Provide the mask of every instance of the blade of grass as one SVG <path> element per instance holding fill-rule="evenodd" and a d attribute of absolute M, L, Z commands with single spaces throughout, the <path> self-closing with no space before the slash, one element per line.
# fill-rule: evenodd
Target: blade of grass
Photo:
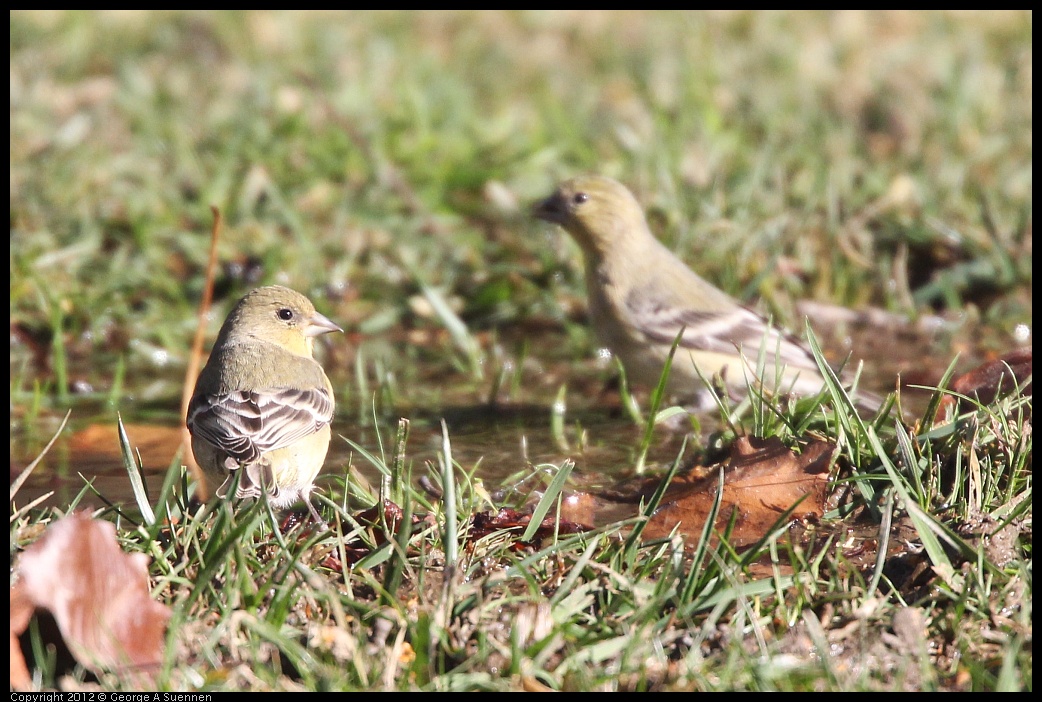
<path fill-rule="evenodd" d="M 879 457 L 889 477 L 913 523 L 926 551 L 937 572 L 949 587 L 957 588 L 955 580 L 956 569 L 941 543 L 942 540 L 957 552 L 968 558 L 976 559 L 976 550 L 959 537 L 949 528 L 938 521 L 921 507 L 916 499 L 909 491 L 904 480 L 887 454 L 875 432 L 870 430 L 868 434 L 869 441 Z M 903 432 L 903 428 L 898 424 L 897 429 L 898 433 Z M 989 562 L 985 560 L 986 567 L 992 567 Z"/>
<path fill-rule="evenodd" d="M 574 591 L 576 583 L 598 547 L 604 547 L 600 539 L 592 539 L 587 547 L 576 561 L 564 578 L 550 599 L 551 606 L 555 606 L 565 597 Z"/>
<path fill-rule="evenodd" d="M 442 475 L 443 503 L 445 515 L 445 524 L 443 538 L 446 570 L 451 572 L 455 567 L 458 555 L 457 510 L 455 491 L 456 487 L 453 468 L 450 442 L 446 423 L 443 418 L 441 422 L 442 432 Z"/>
<path fill-rule="evenodd" d="M 564 419 L 566 415 L 566 406 L 567 385 L 561 385 L 552 406 L 551 417 L 551 434 L 558 448 L 562 451 L 567 452 L 571 450 L 566 436 L 564 426 Z"/>
<path fill-rule="evenodd" d="M 725 472 L 722 464 L 719 473 L 718 488 L 711 508 L 702 529 L 697 543 L 688 574 L 682 586 L 679 597 L 682 603 L 689 602 L 694 595 L 699 584 L 704 584 L 711 575 L 711 571 L 703 567 L 711 542 L 711 538 L 722 501 L 724 490 Z"/>
<path fill-rule="evenodd" d="M 156 518 L 149 501 L 140 464 L 135 458 L 133 449 L 119 413 L 117 413 L 117 425 L 120 448 L 124 467 L 127 471 L 135 501 L 146 525 L 151 526 L 155 524 Z"/>
<path fill-rule="evenodd" d="M 37 457 L 26 466 L 10 485 L 10 500 L 13 500 L 21 487 L 51 448 L 67 424 L 71 415 L 71 408 L 66 413 L 61 423 L 56 431 Z"/>
<path fill-rule="evenodd" d="M 677 456 L 659 483 L 648 502 L 642 506 L 640 513 L 641 517 L 637 522 L 625 542 L 624 552 L 626 562 L 632 564 L 635 557 L 642 533 L 649 519 L 658 508 L 679 468 L 687 445 L 687 437 L 685 436 Z"/>
<path fill-rule="evenodd" d="M 421 282 L 420 289 L 445 327 L 457 348 L 463 353 L 469 364 L 471 373 L 475 380 L 481 380 L 483 376 L 480 345 L 468 329 L 466 323 L 453 311 L 441 292 Z"/>
<path fill-rule="evenodd" d="M 527 542 L 531 540 L 548 511 L 557 501 L 563 490 L 574 464 L 572 460 L 565 460 L 562 464 L 533 511 L 530 521 L 522 535 L 521 540 Z"/>
<path fill-rule="evenodd" d="M 388 542 L 394 545 L 393 553 L 395 557 L 388 565 L 385 575 L 384 584 L 385 590 L 393 595 L 399 592 L 407 564 L 409 542 L 412 536 L 414 503 L 409 490 L 403 489 L 398 503 L 402 510 L 401 520 L 397 523 L 397 528 L 386 519 L 386 510 L 382 514 L 381 523 L 387 534 Z M 411 475 L 406 475 L 403 469 L 399 468 L 399 475 L 405 485 L 411 485 Z M 392 603 L 384 602 L 386 606 Z"/>
<path fill-rule="evenodd" d="M 644 430 L 635 467 L 635 473 L 639 475 L 644 474 L 646 467 L 646 458 L 651 442 L 656 422 L 660 420 L 658 416 L 660 406 L 664 398 L 673 360 L 677 349 L 683 336 L 686 326 L 682 326 L 671 346 L 658 381 L 651 394 L 649 411 L 644 424 Z"/>
<path fill-rule="evenodd" d="M 895 505 L 895 490 L 886 490 L 886 500 L 881 510 L 881 518 L 878 533 L 878 542 L 876 558 L 871 578 L 866 590 L 866 598 L 873 597 L 882 577 L 888 554 L 889 543 L 892 531 L 892 523 Z"/>
<path fill-rule="evenodd" d="M 622 405 L 633 422 L 638 425 L 643 425 L 645 421 L 642 415 L 638 404 L 630 389 L 625 368 L 618 356 L 613 356 L 613 360 L 619 374 L 619 389 Z"/>

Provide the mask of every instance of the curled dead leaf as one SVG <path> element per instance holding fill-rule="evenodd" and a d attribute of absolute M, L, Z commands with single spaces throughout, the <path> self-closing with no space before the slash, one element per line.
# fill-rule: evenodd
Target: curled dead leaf
<path fill-rule="evenodd" d="M 962 395 L 976 398 L 985 405 L 994 401 L 1000 392 L 1008 392 L 1024 382 L 1023 395 L 1032 396 L 1032 347 L 1026 347 L 1008 353 L 994 360 L 986 362 L 955 378 L 950 386 L 953 391 Z M 955 396 L 945 395 L 938 413 L 938 420 L 943 421 L 954 413 L 957 404 Z"/>
<path fill-rule="evenodd" d="M 724 470 L 723 494 L 715 525 L 717 531 L 721 531 L 737 511 L 735 527 L 731 535 L 731 544 L 737 547 L 752 544 L 768 532 L 784 511 L 798 504 L 795 518 L 821 517 L 826 493 L 828 472 L 836 446 L 830 442 L 813 441 L 797 455 L 776 438 L 758 439 L 739 437 L 732 448 L 732 454 Z M 677 478 L 668 490 L 662 507 L 653 515 L 644 531 L 645 538 L 655 539 L 668 536 L 676 526 L 684 536 L 697 539 L 712 510 L 719 482 L 718 472 L 709 469 L 697 476 Z"/>
<path fill-rule="evenodd" d="M 162 661 L 166 626 L 171 614 L 169 608 L 152 600 L 148 591 L 148 557 L 143 554 L 126 554 L 115 539 L 115 526 L 82 512 L 71 514 L 50 526 L 41 538 L 20 555 L 16 567 L 16 579 L 11 591 L 12 687 L 16 686 L 15 657 L 22 658 L 16 640 L 30 622 L 25 610 L 45 609 L 53 615 L 65 642 L 79 663 L 93 672 L 113 671 L 144 685 L 153 667 Z M 16 616 L 15 603 L 20 605 Z"/>

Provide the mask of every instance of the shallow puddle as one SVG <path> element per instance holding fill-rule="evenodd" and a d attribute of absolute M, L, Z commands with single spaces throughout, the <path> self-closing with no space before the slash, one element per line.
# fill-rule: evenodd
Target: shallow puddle
<path fill-rule="evenodd" d="M 587 519 L 600 524 L 634 514 L 637 505 L 599 497 L 632 476 L 644 430 L 622 408 L 619 393 L 611 387 L 612 368 L 601 361 L 568 362 L 542 359 L 522 369 L 519 381 L 498 392 L 494 405 L 487 402 L 491 380 L 476 382 L 457 371 L 433 368 L 421 374 L 411 368 L 412 394 L 396 388 L 395 396 L 411 395 L 412 405 L 374 417 L 352 396 L 339 405 L 333 440 L 318 488 L 351 467 L 377 486 L 380 472 L 344 439 L 348 439 L 390 462 L 399 416 L 410 420 L 406 452 L 414 480 L 435 470 L 444 451 L 444 421 L 454 461 L 496 497 L 516 506 L 525 495 L 537 495 L 564 461 L 574 461 L 571 491 Z M 73 412 L 71 422 L 19 492 L 14 504 L 21 505 L 51 491 L 46 504 L 67 505 L 89 480 L 108 503 L 133 503 L 115 432 L 115 412 L 84 404 Z M 861 381 L 863 386 L 885 394 L 899 373 L 905 382 L 929 385 L 941 378 L 955 343 L 936 334 L 912 333 L 906 328 L 887 328 L 849 319 L 825 326 L 837 334 L 825 343 L 830 358 L 842 358 L 847 347 L 873 350 Z M 177 459 L 181 438 L 178 397 L 153 403 L 136 418 L 134 408 L 122 408 L 132 446 L 140 453 L 150 491 L 156 494 L 171 463 Z M 41 415 L 30 422 L 19 422 L 11 417 L 11 480 L 37 455 L 58 423 L 58 417 Z M 675 461 L 683 444 L 683 432 L 657 428 L 645 463 L 651 474 Z M 717 427 L 715 415 L 701 417 L 700 432 L 691 438 L 685 462 Z M 907 413 L 924 404 L 930 393 L 905 388 L 902 395 Z M 357 387 L 351 377 L 330 372 L 336 389 Z M 559 389 L 567 383 L 563 406 L 557 401 Z M 968 368 L 974 361 L 965 355 L 958 366 Z M 166 378 L 170 387 L 178 388 L 179 378 Z M 92 496 L 86 504 L 98 505 L 101 501 Z M 548 349 L 565 347 L 561 344 L 547 344 Z"/>

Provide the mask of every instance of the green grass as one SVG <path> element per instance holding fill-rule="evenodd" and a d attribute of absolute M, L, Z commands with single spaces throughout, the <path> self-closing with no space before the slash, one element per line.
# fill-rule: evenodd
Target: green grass
<path fill-rule="evenodd" d="M 559 500 L 569 466 L 535 468 L 558 474 L 532 510 L 557 526 L 540 534 L 526 525 L 479 531 L 474 516 L 495 508 L 464 466 L 455 463 L 447 433 L 439 462 L 428 467 L 433 492 L 420 491 L 411 480 L 407 427 L 401 426 L 389 457 L 367 456 L 388 478 L 385 488 L 366 489 L 345 474 L 322 503 L 332 531 L 316 533 L 297 524 L 287 532 L 263 502 L 236 508 L 222 500 L 211 513 L 186 503 L 190 483 L 182 467 L 173 465 L 154 505 L 155 520 L 117 506 L 98 512 L 119 524 L 123 548 L 150 556 L 154 595 L 174 608 L 166 663 L 156 683 L 160 689 L 515 690 L 534 682 L 560 690 L 784 690 L 1031 689 L 1030 513 L 1030 438 L 1013 455 L 992 440 L 990 426 L 1002 416 L 1023 430 L 1026 398 L 1016 392 L 938 425 L 933 437 L 867 428 L 867 441 L 855 442 L 862 468 L 841 456 L 838 475 L 868 485 L 871 501 L 855 500 L 861 530 L 876 523 L 883 554 L 872 563 L 858 565 L 840 527 L 789 540 L 791 513 L 781 514 L 776 527 L 747 549 L 736 550 L 706 527 L 686 540 L 678 535 L 650 540 L 642 537 L 643 518 L 653 513 L 681 462 L 683 450 L 635 519 L 579 533 L 560 530 Z M 982 499 L 968 520 L 952 509 L 949 496 L 931 491 L 928 475 L 955 480 L 962 443 L 974 444 L 978 472 L 966 482 Z M 61 509 L 12 515 L 12 550 L 17 551 L 41 523 L 60 517 Z M 364 509 L 392 495 L 409 529 L 389 528 L 384 518 L 363 520 Z M 1016 535 L 1003 561 L 987 542 L 1005 526 Z M 931 574 L 911 583 L 898 563 L 910 558 Z M 812 409 L 814 431 L 837 413 L 826 402 Z M 910 608 L 922 626 L 911 639 L 897 621 Z M 887 539 L 899 521 L 908 547 L 887 550 Z M 37 674 L 43 687 L 58 685 L 54 670 L 41 663 Z M 120 689 L 119 676 L 102 677 L 101 686 Z M 980 479 L 1001 485 L 999 490 L 982 489 Z"/>
<path fill-rule="evenodd" d="M 190 482 L 172 465 L 150 523 L 130 504 L 102 508 L 127 549 L 149 554 L 155 596 L 175 608 L 162 686 L 169 689 L 518 689 L 529 680 L 557 689 L 842 690 L 1031 689 L 1031 398 L 1015 391 L 935 425 L 856 416 L 839 394 L 777 410 L 766 400 L 721 409 L 720 432 L 708 437 L 699 417 L 687 453 L 704 457 L 737 433 L 776 436 L 795 448 L 810 435 L 838 441 L 837 472 L 851 499 L 826 516 L 826 525 L 845 525 L 908 553 L 863 564 L 842 527 L 790 545 L 780 527 L 748 552 L 675 538 L 638 543 L 630 523 L 514 549 L 519 534 L 468 535 L 474 513 L 526 503 L 554 517 L 569 464 L 535 465 L 506 504 L 449 430 L 429 463 L 398 418 L 432 421 L 450 408 L 496 403 L 541 406 L 564 455 L 599 441 L 568 416 L 599 406 L 589 378 L 612 372 L 594 364 L 577 252 L 565 236 L 533 221 L 526 210 L 562 177 L 597 170 L 631 185 L 658 236 L 709 280 L 796 330 L 804 327 L 795 303 L 803 299 L 945 323 L 929 357 L 892 345 L 895 367 L 930 384 L 1031 339 L 1032 14 L 1023 12 L 751 13 L 476 12 L 33 12 L 11 12 L 11 457 L 39 453 L 71 408 L 70 427 L 117 416 L 175 425 L 209 244 L 212 205 L 225 220 L 210 341 L 229 305 L 250 287 L 275 282 L 298 288 L 350 333 L 349 342 L 323 348 L 342 416 L 379 439 L 378 447 L 355 444 L 352 461 L 382 478 L 367 488 L 341 467 L 323 510 L 337 537 L 283 533 L 263 507 L 197 516 L 185 500 Z M 30 508 L 11 494 L 11 563 L 45 523 L 81 503 L 106 504 L 86 488 L 71 504 Z M 385 496 L 422 521 L 382 543 L 357 513 Z M 623 389 L 620 414 L 643 422 L 625 468 L 640 464 L 660 426 Z M 340 534 L 364 544 L 365 560 L 343 573 L 321 565 L 330 553 L 346 559 Z M 903 637 L 905 609 L 921 618 L 923 639 Z M 43 688 L 60 684 L 43 654 L 37 670 Z M 991 545 L 1014 532 L 1008 561 Z M 847 330 L 814 328 L 819 339 L 844 338 Z M 921 566 L 919 580 L 901 575 L 904 561 Z M 873 390 L 893 383 L 862 377 Z"/>

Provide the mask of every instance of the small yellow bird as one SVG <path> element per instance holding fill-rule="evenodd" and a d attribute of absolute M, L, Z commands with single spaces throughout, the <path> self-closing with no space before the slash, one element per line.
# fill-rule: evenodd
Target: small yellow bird
<path fill-rule="evenodd" d="M 185 421 L 192 436 L 192 450 L 213 494 L 226 498 L 236 472 L 241 471 L 235 498 L 258 498 L 265 489 L 273 506 L 281 508 L 303 499 L 317 523 L 324 523 L 309 498 L 315 479 L 322 468 L 329 445 L 335 404 L 331 383 L 319 363 L 312 358 L 314 337 L 342 329 L 318 312 L 307 297 L 282 286 L 266 286 L 251 291 L 240 300 L 226 318 L 208 360 L 198 378 Z"/>
<path fill-rule="evenodd" d="M 590 319 L 602 343 L 620 359 L 630 380 L 654 387 L 658 383 L 673 342 L 684 329 L 672 365 L 667 391 L 673 396 L 705 408 L 709 395 L 695 368 L 707 379 L 721 379 L 728 388 L 742 393 L 751 384 L 761 383 L 772 391 L 808 396 L 822 390 L 824 380 L 811 354 L 795 336 L 773 327 L 766 319 L 698 276 L 651 233 L 640 204 L 626 187 L 612 179 L 592 174 L 563 181 L 553 194 L 535 205 L 534 216 L 562 227 L 576 240 L 584 255 Z M 765 356 L 764 378 L 757 378 L 756 368 L 761 352 Z"/>

